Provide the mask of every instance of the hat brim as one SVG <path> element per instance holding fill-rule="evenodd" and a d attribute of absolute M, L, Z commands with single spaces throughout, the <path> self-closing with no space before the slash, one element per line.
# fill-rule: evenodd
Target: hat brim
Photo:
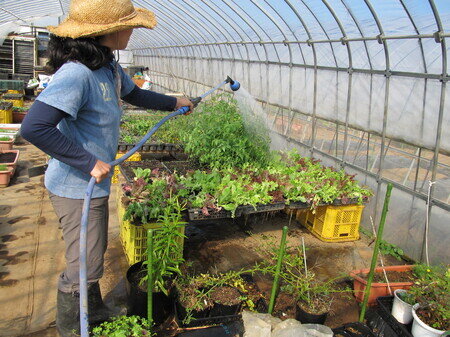
<path fill-rule="evenodd" d="M 94 24 L 76 21 L 69 17 L 58 26 L 48 26 L 47 29 L 53 34 L 62 37 L 78 38 L 83 37 L 92 37 L 104 35 L 115 32 L 131 28 L 146 28 L 153 29 L 156 25 L 156 19 L 154 13 L 146 9 L 136 8 L 137 15 L 128 20 L 106 24 Z"/>

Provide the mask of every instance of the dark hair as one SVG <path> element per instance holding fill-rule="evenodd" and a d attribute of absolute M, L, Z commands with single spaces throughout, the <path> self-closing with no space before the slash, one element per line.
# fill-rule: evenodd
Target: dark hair
<path fill-rule="evenodd" d="M 48 61 L 45 67 L 45 71 L 50 74 L 54 74 L 63 64 L 69 61 L 76 61 L 80 62 L 92 70 L 99 69 L 112 61 L 114 57 L 110 48 L 99 44 L 100 37 L 88 38 L 76 38 L 60 37 L 52 34 L 49 41 L 47 53 Z"/>

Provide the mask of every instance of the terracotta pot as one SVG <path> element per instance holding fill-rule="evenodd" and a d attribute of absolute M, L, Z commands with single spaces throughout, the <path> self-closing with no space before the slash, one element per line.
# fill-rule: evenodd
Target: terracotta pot
<path fill-rule="evenodd" d="M 354 294 L 358 302 L 363 302 L 364 296 L 364 292 L 368 281 L 364 279 L 357 274 L 368 274 L 370 270 L 368 267 L 367 269 L 363 269 L 351 271 L 350 275 L 354 280 Z M 369 295 L 368 305 L 376 305 L 376 298 L 380 296 L 386 296 L 390 295 L 389 288 L 387 283 L 372 283 Z M 401 265 L 399 266 L 395 266 L 381 267 L 375 268 L 375 273 L 382 273 L 383 269 L 387 271 L 396 271 L 400 272 L 405 271 L 411 271 L 414 265 Z M 388 284 L 392 292 L 398 289 L 409 289 L 413 284 L 413 282 L 393 282 Z"/>
<path fill-rule="evenodd" d="M 15 171 L 16 168 L 19 155 L 19 150 L 6 150 L 4 151 L 0 151 L 0 164 L 7 165 L 10 169 L 11 167 L 12 171 L 11 175 L 13 175 Z M 3 158 L 5 154 L 15 154 L 14 159 L 5 158 L 7 159 L 5 159 Z"/>
<path fill-rule="evenodd" d="M 12 150 L 13 145 L 14 141 L 14 140 L 11 136 L 9 141 L 4 141 L 0 140 L 0 151 L 3 151 Z"/>
<path fill-rule="evenodd" d="M 23 120 L 27 113 L 27 111 L 14 111 L 12 112 L 13 118 L 13 123 L 22 123 Z"/>
<path fill-rule="evenodd" d="M 0 171 L 0 188 L 7 187 L 9 184 L 11 177 L 12 177 L 13 169 L 8 167 L 8 170 L 6 171 Z"/>

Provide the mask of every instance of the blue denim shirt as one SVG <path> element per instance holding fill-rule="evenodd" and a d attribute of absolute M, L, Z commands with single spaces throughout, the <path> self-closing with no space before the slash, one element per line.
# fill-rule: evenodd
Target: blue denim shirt
<path fill-rule="evenodd" d="M 81 146 L 99 159 L 108 163 L 115 159 L 119 137 L 119 130 L 122 111 L 118 103 L 113 67 L 106 67 L 93 71 L 81 63 L 75 62 L 67 62 L 55 74 L 47 87 L 36 99 L 63 111 L 70 115 L 58 124 L 59 130 L 67 137 Z M 84 199 L 86 189 L 91 176 L 52 157 L 49 163 L 45 176 L 45 185 L 48 190 L 58 196 L 76 199 Z M 121 80 L 121 97 L 125 96 L 133 90 L 135 84 L 119 65 L 118 67 Z M 96 198 L 106 196 L 110 193 L 111 176 L 95 186 L 92 197 Z"/>

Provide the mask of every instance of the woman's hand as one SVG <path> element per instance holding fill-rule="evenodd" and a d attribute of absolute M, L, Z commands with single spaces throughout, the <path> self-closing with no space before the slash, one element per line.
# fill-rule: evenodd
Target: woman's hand
<path fill-rule="evenodd" d="M 109 174 L 111 169 L 111 165 L 100 160 L 97 160 L 97 161 L 94 167 L 91 172 L 90 171 L 91 176 L 96 178 L 96 183 L 100 183 L 103 179 L 107 178 Z"/>
<path fill-rule="evenodd" d="M 185 97 L 180 97 L 182 98 L 177 98 L 177 102 L 175 108 L 175 110 L 177 110 L 185 106 L 189 107 L 189 111 L 185 114 L 187 115 L 193 112 L 194 106 L 192 102 L 187 98 Z"/>

